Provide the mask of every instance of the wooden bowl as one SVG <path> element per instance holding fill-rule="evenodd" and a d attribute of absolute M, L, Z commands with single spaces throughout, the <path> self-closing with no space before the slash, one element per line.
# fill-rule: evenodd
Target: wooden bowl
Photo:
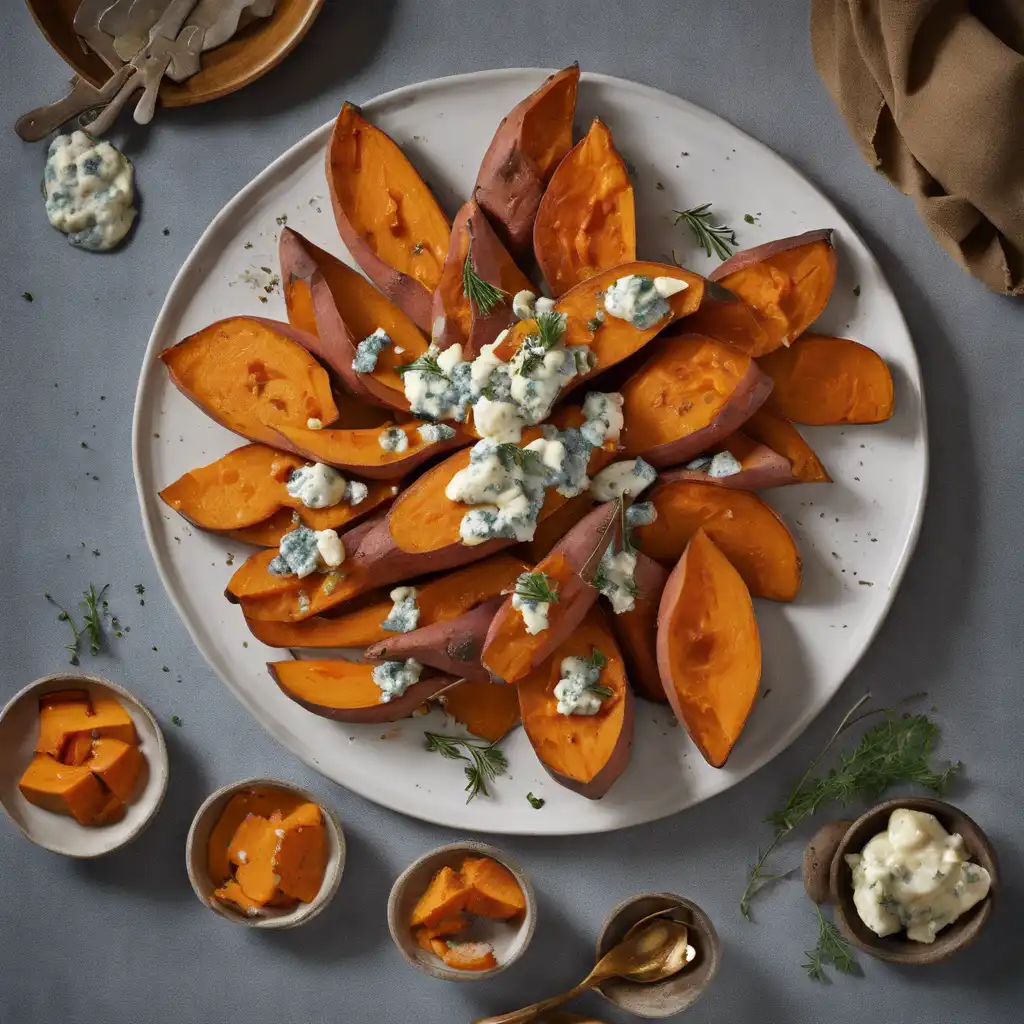
<path fill-rule="evenodd" d="M 189 106 L 221 97 L 239 89 L 260 77 L 283 60 L 304 36 L 321 10 L 324 0 L 277 0 L 275 11 L 269 18 L 255 20 L 225 44 L 202 55 L 202 68 L 197 74 L 179 85 L 165 78 L 160 89 L 160 102 L 165 107 Z M 84 49 L 73 28 L 72 22 L 80 0 L 26 0 L 32 15 L 49 43 L 80 77 L 99 88 L 110 76 L 112 71 L 99 56 Z"/>
<path fill-rule="evenodd" d="M 152 713 L 128 691 L 117 684 L 98 676 L 66 672 L 47 676 L 32 682 L 13 697 L 0 712 L 0 803 L 7 815 L 28 839 L 48 850 L 73 858 L 94 858 L 121 848 L 139 836 L 159 810 L 168 785 L 169 765 L 164 737 Z M 18 783 L 33 755 L 38 733 L 38 700 L 44 694 L 63 689 L 83 689 L 118 700 L 133 720 L 145 763 L 124 817 L 120 821 L 98 827 L 82 826 L 71 817 L 50 812 L 29 803 L 18 790 Z"/>
<path fill-rule="evenodd" d="M 186 865 L 190 882 L 197 897 L 204 905 L 232 923 L 259 929 L 289 929 L 307 923 L 323 911 L 337 893 L 346 861 L 346 842 L 340 822 L 331 810 L 323 805 L 314 794 L 289 782 L 265 778 L 250 778 L 221 787 L 205 800 L 195 815 L 186 840 Z M 266 915 L 249 917 L 222 903 L 213 896 L 216 887 L 209 874 L 207 849 L 210 834 L 228 801 L 238 792 L 255 787 L 272 787 L 286 790 L 321 807 L 328 844 L 328 858 L 323 881 L 315 899 L 309 903 L 301 903 L 291 910 L 273 911 L 269 908 Z"/>
<path fill-rule="evenodd" d="M 815 903 L 834 902 L 839 929 L 859 948 L 880 960 L 902 964 L 929 964 L 943 961 L 971 943 L 989 919 L 999 884 L 998 867 L 995 849 L 983 831 L 968 815 L 944 801 L 922 797 L 907 797 L 884 801 L 854 821 L 834 822 L 822 827 L 811 840 L 804 858 L 803 873 L 805 888 Z M 870 839 L 886 830 L 890 814 L 899 807 L 933 814 L 948 832 L 959 834 L 963 839 L 970 859 L 985 868 L 991 876 L 991 888 L 987 897 L 937 934 L 933 944 L 912 941 L 902 934 L 879 937 L 862 922 L 853 901 L 852 872 L 845 858 L 847 854 L 860 853 Z"/>
<path fill-rule="evenodd" d="M 519 864 L 501 851 L 482 843 L 467 841 L 438 847 L 414 861 L 398 878 L 391 889 L 387 912 L 389 929 L 395 945 L 410 964 L 438 979 L 461 982 L 482 980 L 503 972 L 520 958 L 527 949 L 534 934 L 537 913 L 535 895 L 528 877 Z M 514 876 L 525 896 L 526 910 L 519 924 L 480 919 L 480 938 L 493 946 L 498 966 L 484 971 L 463 971 L 446 966 L 440 959 L 420 948 L 413 938 L 409 924 L 413 909 L 437 872 L 446 865 L 457 869 L 467 857 L 489 857 L 506 867 Z"/>
<path fill-rule="evenodd" d="M 646 893 L 626 900 L 614 909 L 602 927 L 597 943 L 598 960 L 623 938 L 629 929 L 645 917 L 665 911 L 669 917 L 688 926 L 690 943 L 697 951 L 694 960 L 679 973 L 660 982 L 645 984 L 618 978 L 609 979 L 598 986 L 597 991 L 610 1002 L 629 1013 L 646 1018 L 665 1018 L 688 1009 L 703 995 L 717 972 L 721 955 L 719 939 L 713 924 L 706 914 L 692 901 L 671 893 Z"/>

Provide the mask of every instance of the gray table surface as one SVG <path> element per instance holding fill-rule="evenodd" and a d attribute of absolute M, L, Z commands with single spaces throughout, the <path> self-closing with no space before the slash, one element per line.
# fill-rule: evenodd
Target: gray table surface
<path fill-rule="evenodd" d="M 496 3 L 492 0 L 329 2 L 313 34 L 286 64 L 238 95 L 204 107 L 160 114 L 152 131 L 132 130 L 115 137 L 137 163 L 145 202 L 139 230 L 126 251 L 107 257 L 75 252 L 48 228 L 38 196 L 43 151 L 19 142 L 8 127 L 17 114 L 58 93 L 68 74 L 20 4 L 7 0 L 0 39 L 3 285 L 0 289 L 0 422 L 8 442 L 0 448 L 5 564 L 0 583 L 6 644 L 0 675 L 0 697 L 63 665 L 62 633 L 42 595 L 48 589 L 70 601 L 91 581 L 111 583 L 111 604 L 132 631 L 86 666 L 132 687 L 164 722 L 173 767 L 167 801 L 156 822 L 134 847 L 102 860 L 79 863 L 33 848 L 5 821 L 0 824 L 0 1023 L 5 1024 L 214 1020 L 224 1024 L 332 1021 L 466 1021 L 565 989 L 587 970 L 595 933 L 612 905 L 635 892 L 668 889 L 695 898 L 714 918 L 724 941 L 724 964 L 713 990 L 689 1015 L 694 1022 L 1018 1021 L 1024 993 L 1013 922 L 1020 908 L 1024 818 L 1019 784 L 1022 745 L 1020 547 L 1024 418 L 1019 389 L 1024 307 L 984 291 L 938 248 L 904 199 L 863 163 L 815 72 L 809 51 L 805 0 L 681 4 L 673 0 Z M 453 837 L 450 832 L 382 810 L 315 775 L 261 731 L 205 666 L 161 590 L 140 526 L 130 460 L 130 425 L 136 379 L 150 328 L 174 273 L 216 210 L 278 153 L 334 114 L 345 97 L 359 101 L 400 85 L 451 73 L 502 66 L 560 66 L 575 57 L 587 68 L 654 85 L 709 108 L 769 144 L 825 190 L 867 239 L 897 292 L 919 349 L 931 413 L 932 482 L 920 545 L 894 607 L 874 645 L 833 704 L 786 754 L 729 793 L 667 821 L 593 838 L 497 840 L 530 869 L 540 901 L 540 928 L 525 960 L 497 980 L 471 985 L 442 984 L 408 968 L 388 939 L 384 908 L 392 879 L 416 855 Z M 862 958 L 865 977 L 816 986 L 799 967 L 817 926 L 797 880 L 763 894 L 753 925 L 740 918 L 737 902 L 753 853 L 768 833 L 756 823 L 780 799 L 854 699 L 868 687 L 884 698 L 927 688 L 945 728 L 944 752 L 967 766 L 952 796 L 988 830 L 1000 849 L 1005 884 L 996 916 L 980 942 L 943 968 L 895 968 Z M 188 825 L 200 800 L 220 784 L 251 775 L 278 775 L 309 787 L 342 816 L 351 845 L 348 868 L 336 901 L 317 922 L 291 933 L 261 934 L 226 924 L 196 903 L 181 855 Z M 626 1020 L 594 996 L 584 1005 L 608 1022 Z M 132 592 L 135 583 L 146 585 L 145 606 Z M 795 864 L 800 848 L 794 842 L 783 860 Z"/>

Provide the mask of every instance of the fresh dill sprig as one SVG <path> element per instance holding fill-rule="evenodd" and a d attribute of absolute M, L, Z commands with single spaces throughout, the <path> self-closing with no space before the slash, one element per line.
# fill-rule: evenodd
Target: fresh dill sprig
<path fill-rule="evenodd" d="M 535 796 L 532 792 L 527 792 L 526 798 L 530 804 L 535 809 L 542 809 L 546 802 L 545 799 Z"/>
<path fill-rule="evenodd" d="M 510 442 L 506 442 L 496 445 L 496 456 L 505 468 L 509 468 L 513 465 L 518 466 L 527 474 L 543 475 L 545 471 L 540 454 L 534 450 L 524 449 Z"/>
<path fill-rule="evenodd" d="M 58 609 L 57 622 L 67 622 L 71 630 L 73 638 L 71 643 L 63 645 L 65 650 L 69 651 L 69 663 L 73 666 L 80 665 L 79 652 L 81 634 L 72 617 L 49 593 L 44 593 L 45 600 Z"/>
<path fill-rule="evenodd" d="M 515 585 L 514 594 L 524 600 L 540 603 L 553 603 L 559 600 L 557 589 L 551 586 L 551 577 L 544 573 L 535 572 L 521 574 L 518 578 Z"/>
<path fill-rule="evenodd" d="M 527 376 L 543 363 L 544 355 L 556 347 L 561 341 L 566 329 L 564 316 L 553 310 L 536 316 L 537 332 L 527 337 L 523 342 L 524 354 L 517 371 L 518 375 Z"/>
<path fill-rule="evenodd" d="M 508 301 L 508 294 L 494 285 L 485 281 L 476 273 L 472 256 L 472 242 L 470 242 L 463 266 L 462 275 L 463 294 L 484 316 L 488 315 L 496 305 Z"/>
<path fill-rule="evenodd" d="M 602 669 L 607 665 L 608 659 L 606 655 L 597 648 L 592 648 L 591 655 L 586 660 L 587 664 L 593 668 Z"/>
<path fill-rule="evenodd" d="M 95 656 L 101 649 L 103 638 L 102 620 L 107 610 L 107 603 L 104 599 L 105 592 L 109 589 L 109 585 L 104 585 L 98 592 L 92 583 L 87 590 L 83 592 L 83 600 L 79 603 L 84 615 L 84 632 L 88 635 L 90 644 L 90 653 Z"/>
<path fill-rule="evenodd" d="M 783 806 L 769 815 L 767 821 L 776 827 L 775 835 L 765 851 L 759 855 L 740 900 L 741 913 L 749 919 L 751 898 L 765 885 L 783 876 L 765 872 L 763 868 L 770 854 L 789 833 L 826 803 L 835 802 L 845 805 L 855 799 L 873 801 L 893 785 L 912 782 L 940 795 L 960 769 L 959 763 L 951 763 L 939 772 L 932 769 L 931 758 L 940 730 L 926 715 L 897 714 L 898 708 L 882 708 L 856 714 L 872 696 L 866 693 L 848 712 L 825 746 L 796 785 Z M 812 773 L 843 733 L 866 717 L 883 714 L 884 719 L 866 731 L 852 751 L 840 757 L 839 765 L 820 777 Z M 906 699 L 902 705 L 923 695 L 918 694 Z"/>
<path fill-rule="evenodd" d="M 849 944 L 839 932 L 837 928 L 822 915 L 820 908 L 816 907 L 819 925 L 817 942 L 815 948 L 805 951 L 806 961 L 802 965 L 812 980 L 827 984 L 830 980 L 825 968 L 831 966 L 842 973 L 853 975 L 860 974 L 860 969 Z"/>
<path fill-rule="evenodd" d="M 467 804 L 478 795 L 489 796 L 487 783 L 506 773 L 509 766 L 508 759 L 495 742 L 479 741 L 468 738 L 425 732 L 427 751 L 441 754 L 445 758 L 470 762 L 464 768 L 467 782 L 464 790 L 468 793 Z"/>
<path fill-rule="evenodd" d="M 410 372 L 418 372 L 429 375 L 441 377 L 445 376 L 436 357 L 429 354 L 424 354 L 412 362 L 407 364 L 398 365 L 395 369 L 401 375 Z"/>
<path fill-rule="evenodd" d="M 674 223 L 684 222 L 691 230 L 698 245 L 703 248 L 707 256 L 711 256 L 713 252 L 722 260 L 729 258 L 738 246 L 734 230 L 723 224 L 715 225 L 710 202 L 684 211 L 673 211 L 677 214 Z"/>

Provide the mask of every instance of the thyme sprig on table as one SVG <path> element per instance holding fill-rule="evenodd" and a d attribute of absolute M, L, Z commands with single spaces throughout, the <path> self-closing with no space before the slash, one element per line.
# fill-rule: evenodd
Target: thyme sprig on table
<path fill-rule="evenodd" d="M 898 714 L 899 707 L 877 709 L 857 714 L 872 695 L 866 694 L 848 712 L 819 755 L 815 758 L 782 807 L 770 814 L 766 820 L 777 829 L 773 839 L 757 860 L 740 900 L 741 913 L 749 919 L 751 898 L 764 886 L 784 875 L 764 872 L 764 865 L 773 851 L 790 832 L 825 804 L 835 802 L 845 805 L 855 799 L 870 801 L 876 799 L 889 788 L 900 783 L 914 783 L 940 795 L 960 769 L 959 763 L 951 763 L 938 772 L 931 767 L 931 758 L 940 730 L 925 714 Z M 846 731 L 864 719 L 883 714 L 884 719 L 867 730 L 853 750 L 840 756 L 839 764 L 820 777 L 813 773 L 827 753 Z M 918 694 L 906 699 L 901 705 L 924 695 Z"/>
<path fill-rule="evenodd" d="M 803 966 L 811 980 L 827 983 L 831 980 L 825 969 L 830 966 L 842 973 L 853 975 L 860 974 L 860 968 L 853 955 L 851 947 L 835 926 L 822 915 L 820 908 L 815 907 L 819 924 L 817 942 L 814 948 L 805 951 L 806 959 Z"/>
<path fill-rule="evenodd" d="M 72 632 L 72 642 L 62 646 L 69 652 L 69 663 L 74 666 L 79 666 L 82 641 L 88 637 L 90 654 L 95 655 L 100 652 L 104 637 L 103 620 L 107 613 L 107 603 L 104 596 L 110 585 L 105 585 L 97 590 L 94 584 L 90 584 L 88 589 L 83 592 L 83 599 L 78 603 L 83 615 L 83 624 L 80 629 L 71 614 L 48 593 L 44 594 L 45 600 L 59 610 L 57 621 L 67 623 Z"/>
<path fill-rule="evenodd" d="M 470 242 L 463 266 L 462 275 L 463 294 L 484 316 L 488 315 L 495 306 L 508 301 L 508 294 L 496 286 L 480 278 L 475 269 L 472 254 L 472 243 Z"/>
<path fill-rule="evenodd" d="M 467 804 L 478 795 L 489 796 L 488 783 L 505 774 L 509 766 L 508 759 L 495 742 L 425 732 L 427 750 L 449 759 L 469 762 L 465 765 Z"/>
<path fill-rule="evenodd" d="M 734 230 L 723 224 L 714 224 L 715 217 L 711 210 L 711 202 L 683 211 L 674 211 L 676 215 L 674 225 L 683 222 L 690 228 L 698 245 L 703 248 L 707 256 L 716 255 L 722 260 L 729 258 L 738 246 Z"/>

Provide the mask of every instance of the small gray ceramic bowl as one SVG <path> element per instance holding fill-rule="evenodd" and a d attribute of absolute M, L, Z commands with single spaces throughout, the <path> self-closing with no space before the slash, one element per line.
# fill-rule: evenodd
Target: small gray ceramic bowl
<path fill-rule="evenodd" d="M 334 897 L 338 889 L 346 861 L 346 844 L 341 824 L 332 811 L 307 790 L 282 780 L 263 778 L 250 778 L 220 788 L 203 803 L 195 815 L 186 842 L 186 866 L 194 892 L 203 904 L 230 922 L 260 929 L 286 929 L 305 924 L 321 913 Z M 208 864 L 208 843 L 210 835 L 228 801 L 240 791 L 257 787 L 273 787 L 291 792 L 321 807 L 328 845 L 328 858 L 323 881 L 315 899 L 309 903 L 302 903 L 290 910 L 275 911 L 269 907 L 266 914 L 251 917 L 236 911 L 214 898 L 215 885 L 210 876 Z"/>
<path fill-rule="evenodd" d="M 59 854 L 82 859 L 100 856 L 121 848 L 137 838 L 154 818 L 162 803 L 168 783 L 169 765 L 164 737 L 153 714 L 126 689 L 102 677 L 84 674 L 59 673 L 35 680 L 14 696 L 0 712 L 0 805 L 23 834 L 34 843 Z M 82 689 L 117 700 L 128 713 L 134 723 L 144 764 L 132 798 L 127 804 L 124 817 L 119 821 L 98 827 L 87 827 L 64 815 L 50 812 L 29 803 L 21 794 L 17 784 L 33 755 L 39 731 L 39 698 L 47 693 L 70 689 Z"/>
<path fill-rule="evenodd" d="M 994 848 L 982 829 L 966 814 L 950 804 L 932 798 L 907 797 L 884 801 L 854 821 L 833 822 L 822 827 L 809 842 L 804 860 L 804 884 L 809 896 L 817 903 L 835 902 L 838 925 L 846 936 L 867 953 L 883 961 L 904 964 L 928 964 L 943 961 L 973 942 L 989 918 L 999 885 L 998 864 Z M 860 853 L 871 838 L 886 830 L 891 813 L 899 807 L 933 814 L 948 832 L 958 834 L 963 838 L 970 859 L 988 870 L 992 881 L 988 896 L 939 933 L 934 943 L 929 944 L 912 941 L 903 934 L 879 937 L 862 922 L 854 905 L 852 872 L 845 858 L 847 854 Z"/>
<path fill-rule="evenodd" d="M 528 947 L 533 936 L 537 914 L 535 897 L 529 878 L 517 862 L 501 851 L 473 840 L 442 846 L 427 853 L 414 862 L 398 877 L 391 890 L 387 912 L 389 928 L 395 945 L 410 964 L 439 979 L 460 982 L 486 979 L 504 971 L 521 957 Z M 512 873 L 525 896 L 526 910 L 519 922 L 478 920 L 481 931 L 474 931 L 474 936 L 492 945 L 498 965 L 486 971 L 467 971 L 450 968 L 434 955 L 420 948 L 413 937 L 409 923 L 414 907 L 438 871 L 445 867 L 458 868 L 467 857 L 488 857 L 503 865 Z"/>
<path fill-rule="evenodd" d="M 668 917 L 686 925 L 689 930 L 689 944 L 693 946 L 696 954 L 692 962 L 679 973 L 660 982 L 645 984 L 618 978 L 609 979 L 597 986 L 597 991 L 616 1006 L 634 1015 L 647 1018 L 665 1018 L 686 1010 L 703 995 L 717 971 L 720 958 L 720 943 L 712 921 L 695 903 L 673 893 L 646 893 L 626 900 L 614 909 L 602 927 L 597 944 L 598 960 L 622 939 L 631 927 L 646 917 L 664 911 Z"/>

